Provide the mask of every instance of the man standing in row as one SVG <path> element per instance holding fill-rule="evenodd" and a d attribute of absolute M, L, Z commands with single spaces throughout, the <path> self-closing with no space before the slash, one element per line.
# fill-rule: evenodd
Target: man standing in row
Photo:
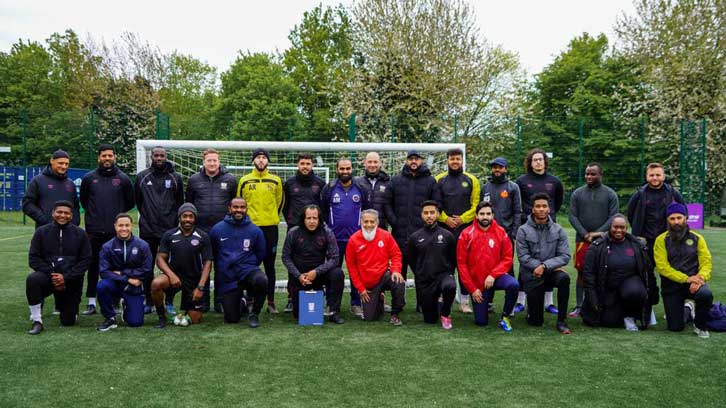
<path fill-rule="evenodd" d="M 302 210 L 307 206 L 312 204 L 320 206 L 320 195 L 325 183 L 321 178 L 316 175 L 313 170 L 313 156 L 307 153 L 300 153 L 297 159 L 297 171 L 295 175 L 287 179 L 283 185 L 284 201 L 282 212 L 287 224 L 287 233 L 299 223 L 302 217 Z M 293 312 L 292 291 L 292 281 L 288 281 L 288 302 L 284 310 L 286 312 Z"/>
<path fill-rule="evenodd" d="M 292 295 L 293 316 L 298 319 L 299 313 L 299 291 L 312 289 L 319 290 L 326 288 L 327 300 L 331 313 L 329 321 L 340 325 L 345 322 L 340 316 L 340 309 L 344 285 L 344 275 L 338 263 L 339 254 L 335 236 L 331 230 L 322 222 L 320 208 L 313 203 L 303 208 L 302 220 L 288 232 L 283 249 L 282 260 L 288 271 Z"/>
<path fill-rule="evenodd" d="M 456 240 L 451 232 L 441 227 L 437 221 L 440 215 L 438 202 L 431 200 L 422 202 L 422 219 L 425 226 L 412 234 L 408 241 L 407 250 L 411 267 L 413 271 L 421 309 L 425 323 L 433 324 L 440 318 L 442 327 L 446 330 L 452 329 L 451 314 L 451 309 L 456 292 L 456 286 L 453 275 L 455 266 L 456 250 Z M 443 302 L 439 311 L 439 300 L 440 296 Z"/>
<path fill-rule="evenodd" d="M 322 214 L 326 223 L 335 235 L 340 254 L 338 263 L 340 268 L 344 259 L 343 253 L 347 259 L 347 247 L 350 236 L 360 229 L 361 221 L 361 212 L 369 207 L 368 199 L 369 193 L 364 186 L 352 178 L 352 161 L 347 158 L 339 158 L 336 164 L 336 171 L 337 179 L 332 181 L 325 186 L 321 195 Z M 351 312 L 358 317 L 364 315 L 359 294 L 351 280 Z"/>
<path fill-rule="evenodd" d="M 109 144 L 100 144 L 98 151 L 98 168 L 83 176 L 80 188 L 80 201 L 84 210 L 85 228 L 91 245 L 92 261 L 88 269 L 88 274 L 86 294 L 88 301 L 88 306 L 82 315 L 91 315 L 96 313 L 96 287 L 99 277 L 99 255 L 102 246 L 116 235 L 114 225 L 116 215 L 131 210 L 134 206 L 133 186 L 129 178 L 116 165 L 116 156 L 113 146 Z"/>
<path fill-rule="evenodd" d="M 473 175 L 463 171 L 463 151 L 459 148 L 447 150 L 447 159 L 448 171 L 436 176 L 436 196 L 441 202 L 442 210 L 438 220 L 443 228 L 451 232 L 457 241 L 462 231 L 470 225 L 475 217 L 475 212 L 480 196 L 480 187 L 478 179 Z M 469 305 L 469 294 L 459 275 L 460 300 L 461 312 L 470 314 L 472 311 Z"/>
<path fill-rule="evenodd" d="M 41 306 L 43 299 L 51 294 L 57 294 L 57 303 L 60 314 L 60 323 L 64 326 L 74 325 L 77 319 L 83 286 L 83 277 L 91 261 L 91 249 L 86 233 L 80 228 L 72 223 L 73 205 L 70 201 L 57 201 L 52 211 L 53 222 L 42 226 L 36 229 L 31 241 L 29 253 L 29 265 L 32 270 L 26 280 L 26 295 L 33 327 L 27 333 L 35 336 L 44 330 Z"/>
<path fill-rule="evenodd" d="M 351 236 L 346 251 L 346 261 L 352 284 L 358 289 L 363 308 L 363 320 L 368 321 L 379 320 L 383 312 L 382 292 L 387 290 L 391 292 L 392 298 L 390 323 L 395 326 L 403 325 L 399 316 L 405 304 L 405 280 L 401 273 L 401 253 L 395 241 L 390 233 L 377 227 L 379 217 L 377 211 L 369 209 L 362 212 L 362 228 Z"/>
<path fill-rule="evenodd" d="M 382 164 L 380 156 L 377 152 L 369 152 L 366 156 L 364 162 L 364 167 L 365 175 L 354 178 L 354 180 L 365 186 L 369 190 L 370 194 L 369 200 L 371 208 L 376 210 L 381 218 L 379 221 L 379 228 L 388 229 L 388 225 L 384 216 L 386 201 L 386 190 L 391 181 L 390 177 L 386 172 L 382 170 Z"/>
<path fill-rule="evenodd" d="M 616 193 L 609 187 L 602 183 L 603 169 L 599 163 L 594 162 L 588 164 L 585 170 L 585 178 L 586 184 L 576 189 L 571 195 L 569 221 L 576 233 L 575 267 L 578 273 L 576 283 L 576 306 L 567 316 L 574 317 L 579 316 L 584 297 L 583 280 L 582 274 L 587 250 L 594 240 L 606 234 L 609 230 L 612 217 L 619 212 L 619 201 Z"/>
<path fill-rule="evenodd" d="M 179 226 L 166 232 L 161 239 L 156 263 L 162 274 L 158 276 L 153 280 L 151 292 L 159 319 L 158 323 L 155 327 L 163 329 L 167 325 L 166 311 L 163 304 L 164 292 L 171 288 L 181 288 L 182 294 L 181 309 L 193 324 L 200 323 L 202 316 L 202 300 L 204 287 L 209 278 L 212 261 L 212 251 L 210 239 L 206 233 L 195 226 L 197 210 L 192 203 L 184 203 L 178 210 Z"/>
<path fill-rule="evenodd" d="M 197 227 L 203 231 L 209 233 L 213 226 L 225 218 L 230 200 L 235 197 L 237 181 L 235 176 L 227 172 L 226 168 L 220 165 L 220 155 L 215 149 L 206 149 L 203 153 L 203 166 L 201 170 L 189 178 L 187 187 L 185 201 L 194 204 L 198 211 Z M 206 284 L 203 302 L 203 311 L 209 311 L 209 283 Z M 221 313 L 221 297 L 215 289 L 214 299 L 214 310 Z M 166 311 L 170 314 L 176 314 L 172 308 Z M 215 288 L 217 274 L 215 268 Z"/>
<path fill-rule="evenodd" d="M 265 247 L 265 254 L 263 262 L 268 283 L 267 292 L 267 309 L 269 313 L 278 314 L 274 301 L 274 294 L 276 281 L 275 260 L 279 235 L 278 228 L 280 221 L 279 214 L 284 202 L 283 185 L 281 179 L 268 171 L 269 154 L 266 150 L 259 148 L 253 152 L 252 159 L 254 169 L 240 179 L 236 195 L 244 198 L 247 203 L 249 217 L 253 223 L 261 229 L 264 235 Z"/>
<path fill-rule="evenodd" d="M 134 190 L 136 206 L 139 213 L 139 235 L 142 240 L 146 241 L 150 248 L 152 259 L 156 260 L 157 253 L 163 234 L 177 225 L 178 221 L 178 209 L 184 202 L 184 187 L 181 175 L 176 172 L 172 163 L 168 161 L 166 152 L 163 147 L 154 147 L 151 152 L 152 159 L 150 167 L 138 173 L 134 186 Z M 144 313 L 151 313 L 152 309 L 151 286 L 152 275 L 145 284 L 147 301 Z M 177 289 L 171 287 L 166 293 L 166 306 L 173 314 L 173 297 Z"/>
<path fill-rule="evenodd" d="M 526 223 L 519 228 L 516 239 L 520 273 L 527 296 L 527 322 L 534 326 L 541 326 L 544 322 L 543 309 L 544 297 L 547 290 L 551 291 L 553 287 L 558 289 L 558 317 L 556 327 L 561 334 L 570 334 L 571 332 L 566 322 L 570 280 L 569 275 L 562 269 L 571 259 L 566 232 L 550 218 L 549 198 L 546 193 L 538 193 L 532 197 L 533 204 L 533 210 Z"/>
<path fill-rule="evenodd" d="M 254 300 L 252 311 L 248 317 L 250 328 L 259 328 L 259 314 L 264 306 L 268 283 L 266 275 L 258 268 L 265 256 L 265 238 L 259 227 L 255 226 L 247 215 L 247 203 L 242 197 L 235 197 L 230 202 L 228 215 L 213 228 L 209 235 L 212 243 L 215 272 L 215 287 L 219 292 L 223 303 L 224 319 L 225 323 L 237 323 L 241 320 L 243 298 L 243 290 L 247 290 Z"/>
<path fill-rule="evenodd" d="M 22 201 L 22 209 L 25 214 L 35 221 L 35 229 L 53 222 L 52 212 L 57 201 L 69 201 L 72 205 L 72 218 L 70 222 L 76 225 L 80 225 L 79 203 L 74 182 L 67 177 L 70 160 L 69 154 L 62 150 L 57 150 L 51 156 L 49 165 L 39 174 L 30 181 Z"/>

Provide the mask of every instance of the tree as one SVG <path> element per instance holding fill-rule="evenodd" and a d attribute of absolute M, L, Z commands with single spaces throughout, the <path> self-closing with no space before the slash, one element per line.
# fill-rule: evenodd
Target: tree
<path fill-rule="evenodd" d="M 672 125 L 678 119 L 709 119 L 707 139 L 707 189 L 708 195 L 717 201 L 726 184 L 726 166 L 722 158 L 726 156 L 726 147 L 721 143 L 726 133 L 726 2 L 719 0 L 637 0 L 635 15 L 625 16 L 619 20 L 616 29 L 621 45 L 618 52 L 636 63 L 642 77 L 642 83 L 621 89 L 617 95 L 620 108 L 625 115 L 634 116 L 647 115 L 652 142 L 671 140 L 671 146 L 677 146 L 678 129 Z M 670 149 L 667 156 L 662 157 L 672 174 L 678 174 L 678 149 Z"/>
<path fill-rule="evenodd" d="M 283 61 L 290 78 L 299 88 L 300 104 L 307 132 L 311 140 L 329 141 L 345 134 L 346 119 L 343 114 L 341 103 L 346 84 L 351 74 L 353 49 L 351 40 L 352 32 L 352 25 L 346 9 L 341 6 L 335 8 L 318 6 L 304 14 L 302 23 L 295 26 L 288 36 L 292 46 L 283 53 Z"/>
<path fill-rule="evenodd" d="M 305 135 L 300 133 L 302 118 L 298 110 L 299 90 L 285 72 L 282 65 L 271 56 L 264 53 L 241 54 L 230 68 L 221 75 L 221 91 L 215 113 L 215 122 L 218 135 L 226 135 L 235 140 L 287 140 L 291 138 L 304 140 Z"/>
<path fill-rule="evenodd" d="M 507 83 L 504 77 L 518 70 L 517 56 L 498 47 L 492 47 L 480 38 L 470 6 L 461 0 L 405 0 L 394 2 L 382 0 L 367 0 L 357 4 L 352 12 L 355 19 L 354 42 L 360 51 L 355 60 L 357 69 L 346 99 L 346 111 L 359 113 L 362 117 L 361 127 L 366 137 L 375 140 L 392 139 L 394 135 L 398 141 L 418 141 L 451 140 L 454 115 L 458 115 L 462 136 L 480 135 L 485 125 L 481 116 L 501 93 L 500 85 Z"/>

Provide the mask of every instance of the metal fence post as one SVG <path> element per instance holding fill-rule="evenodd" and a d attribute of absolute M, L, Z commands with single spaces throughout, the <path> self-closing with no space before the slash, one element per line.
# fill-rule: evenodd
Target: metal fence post
<path fill-rule="evenodd" d="M 457 143 L 458 135 L 458 115 L 456 112 L 454 115 L 454 143 Z"/>
<path fill-rule="evenodd" d="M 685 146 L 684 142 L 685 134 L 685 120 L 682 119 L 680 122 L 680 137 L 679 160 L 679 189 L 683 192 L 685 184 L 684 173 L 685 167 L 684 163 L 685 155 Z M 687 201 L 689 199 L 684 197 Z"/>
<path fill-rule="evenodd" d="M 646 117 L 641 115 L 640 132 L 640 139 L 641 143 L 640 156 L 640 182 L 644 181 L 645 177 L 645 147 L 646 125 Z"/>
<path fill-rule="evenodd" d="M 89 155 L 88 159 L 89 168 L 92 167 L 93 160 L 94 154 L 93 155 L 94 147 L 95 126 L 94 119 L 94 113 L 93 104 L 89 108 Z"/>
<path fill-rule="evenodd" d="M 579 141 L 578 146 L 578 185 L 581 185 L 583 181 L 583 158 L 584 136 L 584 120 L 581 116 L 578 120 L 578 137 Z"/>
<path fill-rule="evenodd" d="M 28 120 L 27 115 L 27 111 L 23 109 L 22 114 L 22 162 L 24 177 L 24 192 L 27 192 L 28 179 L 27 166 L 27 122 Z M 26 215 L 24 211 L 22 221 L 24 226 L 26 224 Z"/>
<path fill-rule="evenodd" d="M 516 119 L 515 134 L 516 132 L 516 157 L 515 161 L 516 167 L 515 167 L 517 175 L 521 174 L 519 166 L 521 162 L 521 117 L 518 115 Z"/>
<path fill-rule="evenodd" d="M 706 141 L 707 131 L 707 122 L 706 118 L 702 118 L 701 135 L 701 165 L 699 170 L 700 172 L 701 185 L 700 198 L 700 202 L 705 206 L 706 175 L 705 173 L 707 149 Z"/>
<path fill-rule="evenodd" d="M 356 140 L 357 133 L 356 122 L 356 115 L 354 112 L 350 117 L 348 123 L 349 130 L 348 135 L 350 143 L 351 142 L 355 142 Z"/>

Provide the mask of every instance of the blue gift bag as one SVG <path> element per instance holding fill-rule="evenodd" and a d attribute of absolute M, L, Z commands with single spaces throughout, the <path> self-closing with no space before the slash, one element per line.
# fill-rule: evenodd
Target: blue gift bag
<path fill-rule="evenodd" d="M 324 302 L 323 291 L 299 291 L 299 326 L 307 326 L 312 325 L 319 326 L 323 325 L 324 317 Z"/>

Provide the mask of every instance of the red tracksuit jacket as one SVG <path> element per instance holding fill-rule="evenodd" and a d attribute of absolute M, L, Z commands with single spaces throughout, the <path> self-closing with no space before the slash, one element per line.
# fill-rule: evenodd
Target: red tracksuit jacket
<path fill-rule="evenodd" d="M 390 269 L 391 273 L 400 273 L 402 268 L 402 257 L 401 252 L 391 234 L 385 230 L 377 228 L 375 238 L 370 242 L 365 240 L 360 229 L 350 237 L 347 245 L 345 258 L 352 283 L 359 292 L 372 288 L 378 283 L 385 272 Z"/>
<path fill-rule="evenodd" d="M 495 278 L 508 273 L 513 263 L 513 255 L 512 244 L 505 230 L 493 220 L 488 230 L 484 230 L 476 220 L 461 233 L 457 245 L 457 262 L 461 280 L 469 293 L 479 290 L 483 291 L 485 279 L 490 275 Z"/>

